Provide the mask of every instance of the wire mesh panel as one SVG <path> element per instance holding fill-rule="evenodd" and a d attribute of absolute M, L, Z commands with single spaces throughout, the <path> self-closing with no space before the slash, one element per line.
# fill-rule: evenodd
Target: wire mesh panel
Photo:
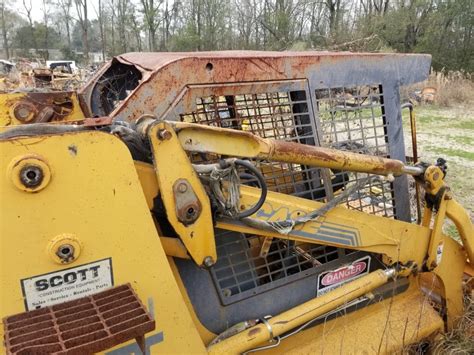
<path fill-rule="evenodd" d="M 313 108 L 310 102 L 309 91 L 301 89 L 257 92 L 258 83 L 245 93 L 242 89 L 238 94 L 214 94 L 212 90 L 203 96 L 203 91 L 190 97 L 180 116 L 181 121 L 251 132 L 261 137 L 295 142 L 303 144 L 316 145 L 380 156 L 388 157 L 388 144 L 382 92 L 380 85 L 359 87 L 336 88 L 317 90 Z M 265 238 L 251 235 L 216 230 L 217 264 L 209 271 L 222 304 L 227 305 L 312 275 L 317 275 L 327 269 L 345 263 L 353 256 L 350 250 L 315 244 L 300 244 L 276 238 L 272 240 L 269 249 L 263 254 Z M 268 188 L 274 191 L 315 200 L 328 200 L 365 175 L 342 171 L 316 168 L 303 165 L 264 161 L 255 161 L 265 178 Z M 394 217 L 392 186 L 389 182 L 372 182 L 349 197 L 345 204 L 350 208 L 389 217 Z M 215 162 L 218 156 L 194 154 L 192 160 L 201 162 Z"/>
<path fill-rule="evenodd" d="M 322 271 L 329 262 L 336 261 L 343 262 L 342 258 L 355 251 L 346 250 L 317 244 L 297 243 L 276 238 L 272 240 L 269 251 L 265 255 L 261 254 L 265 238 L 256 236 L 247 236 L 243 234 L 228 231 L 218 230 L 216 234 L 216 240 L 218 259 L 217 263 L 211 270 L 212 278 L 223 304 L 229 304 L 251 296 L 314 274 Z"/>
<path fill-rule="evenodd" d="M 316 91 L 316 108 L 318 112 L 322 133 L 321 145 L 327 147 L 384 157 L 389 157 L 387 126 L 384 113 L 383 95 L 381 85 L 372 85 L 370 86 L 360 86 L 320 89 Z M 392 183 L 385 181 L 372 181 L 348 198 L 345 205 L 349 208 L 387 217 L 394 217 L 394 197 Z M 341 184 L 349 186 L 367 175 L 342 171 L 333 171 L 334 177 Z"/>
<path fill-rule="evenodd" d="M 195 109 L 181 116 L 182 121 L 247 131 L 264 138 L 278 139 L 312 145 L 318 145 L 316 127 L 310 116 L 306 91 L 301 90 L 219 96 L 213 95 L 195 98 Z M 366 154 L 388 157 L 388 143 L 381 85 L 321 89 L 316 91 L 316 103 L 320 124 L 321 145 L 337 149 L 348 150 Z M 365 175 L 345 171 L 333 170 L 324 176 L 322 169 L 296 164 L 260 161 L 257 164 L 265 177 L 267 185 L 270 190 L 315 200 L 326 200 L 332 197 L 327 194 L 337 194 L 348 185 L 352 184 Z M 368 185 L 348 198 L 346 204 L 349 208 L 387 217 L 394 217 L 393 187 L 389 182 L 371 181 Z M 325 189 L 324 180 L 331 186 Z M 202 154 L 194 158 L 202 161 Z M 212 160 L 208 155 L 205 159 Z"/>
<path fill-rule="evenodd" d="M 315 145 L 317 141 L 315 129 L 309 113 L 306 91 L 300 90 L 296 91 L 274 92 L 221 96 L 214 95 L 206 97 L 200 97 L 196 99 L 196 109 L 189 113 L 181 115 L 181 121 L 197 123 L 226 128 L 231 128 L 251 132 L 261 137 L 290 141 L 305 144 Z M 257 165 L 266 179 L 267 186 L 270 190 L 316 200 L 323 199 L 326 195 L 320 169 L 297 164 L 259 161 Z"/>

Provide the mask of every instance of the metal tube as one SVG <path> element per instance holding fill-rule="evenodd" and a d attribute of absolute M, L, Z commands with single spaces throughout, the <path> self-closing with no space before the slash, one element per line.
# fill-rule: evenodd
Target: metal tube
<path fill-rule="evenodd" d="M 266 322 L 259 324 L 207 348 L 209 354 L 239 354 L 260 345 L 266 341 L 278 336 L 291 330 L 356 298 L 361 296 L 388 282 L 388 280 L 396 275 L 395 268 L 384 270 L 377 270 L 369 274 L 340 287 L 324 295 L 313 299 L 274 317 L 266 320 Z"/>
<path fill-rule="evenodd" d="M 418 161 L 417 145 L 416 126 L 416 118 L 414 112 L 414 108 L 412 103 L 408 102 L 401 105 L 401 109 L 407 108 L 409 109 L 410 121 L 411 132 L 412 144 L 412 148 L 413 162 L 415 165 Z M 417 221 L 419 225 L 422 220 L 421 210 L 420 189 L 418 184 L 415 184 L 415 190 L 417 210 Z"/>
<path fill-rule="evenodd" d="M 415 176 L 423 175 L 425 171 L 422 167 L 416 166 L 411 166 L 405 165 L 403 168 L 403 173 L 410 175 Z"/>
<path fill-rule="evenodd" d="M 313 166 L 349 171 L 353 171 L 383 175 L 393 175 L 398 176 L 403 174 L 405 166 L 403 162 L 397 160 L 362 154 L 346 151 L 282 141 L 265 139 L 272 149 L 269 154 L 259 154 L 257 158 L 267 159 L 275 161 L 291 163 L 296 163 Z"/>
<path fill-rule="evenodd" d="M 412 145 L 413 163 L 417 163 L 418 159 L 417 151 L 417 147 L 416 126 L 416 119 L 415 117 L 413 104 L 409 102 L 408 102 L 401 105 L 401 109 L 407 108 L 409 109 L 410 119 L 411 136 L 412 140 Z"/>
<path fill-rule="evenodd" d="M 211 152 L 216 154 L 248 158 L 255 158 L 283 162 L 350 171 L 369 173 L 380 175 L 393 175 L 398 176 L 404 174 L 418 175 L 422 173 L 421 169 L 416 167 L 409 167 L 399 160 L 383 158 L 382 157 L 360 154 L 353 152 L 314 146 L 258 137 L 248 132 L 181 122 L 168 122 L 175 130 L 184 150 L 205 153 Z"/>

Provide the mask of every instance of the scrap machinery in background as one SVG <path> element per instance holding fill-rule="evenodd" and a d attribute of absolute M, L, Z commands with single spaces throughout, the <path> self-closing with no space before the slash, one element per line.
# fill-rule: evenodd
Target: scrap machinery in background
<path fill-rule="evenodd" d="M 104 352 L 108 354 L 149 353 L 344 353 L 365 352 L 390 353 L 453 328 L 464 309 L 465 275 L 473 270 L 474 238 L 471 220 L 445 183 L 446 162 L 406 164 L 399 87 L 426 79 L 431 64 L 429 55 L 310 52 L 206 52 L 200 53 L 129 53 L 110 60 L 78 93 L 31 93 L 0 96 L 2 111 L 0 119 L 1 174 L 0 267 L 3 350 L 10 354 Z M 412 180 L 425 192 L 423 212 L 410 200 Z M 457 242 L 441 230 L 447 217 L 453 221 L 461 237 Z"/>

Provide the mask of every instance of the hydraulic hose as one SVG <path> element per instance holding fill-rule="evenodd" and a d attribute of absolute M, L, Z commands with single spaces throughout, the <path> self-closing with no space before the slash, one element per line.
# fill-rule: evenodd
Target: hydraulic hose
<path fill-rule="evenodd" d="M 236 218 L 240 219 L 248 217 L 255 213 L 261 208 L 264 203 L 266 199 L 268 189 L 264 178 L 260 171 L 250 162 L 246 160 L 236 159 L 234 164 L 245 168 L 250 171 L 252 175 L 256 177 L 260 186 L 261 192 L 260 198 L 255 205 L 248 209 L 241 212 L 236 215 Z"/>

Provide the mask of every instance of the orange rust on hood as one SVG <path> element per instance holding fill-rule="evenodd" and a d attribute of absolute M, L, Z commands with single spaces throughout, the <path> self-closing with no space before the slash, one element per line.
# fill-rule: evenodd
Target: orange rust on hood
<path fill-rule="evenodd" d="M 372 69 L 362 65 L 362 69 L 369 77 L 376 72 L 379 77 L 383 71 L 386 76 L 398 74 L 398 82 L 405 84 L 421 79 L 425 72 L 418 79 L 408 71 L 397 70 L 397 68 L 411 67 L 413 61 L 419 60 L 424 71 L 428 71 L 430 58 L 426 55 L 336 52 L 320 51 L 294 52 L 230 51 L 219 52 L 159 53 L 128 53 L 117 56 L 97 73 L 82 90 L 80 94 L 86 101 L 90 101 L 95 87 L 100 88 L 101 79 L 108 69 L 117 64 L 132 65 L 143 74 L 139 83 L 125 99 L 121 100 L 112 112 L 100 112 L 99 106 L 93 114 L 98 115 L 110 114 L 116 119 L 133 121 L 144 113 L 152 113 L 159 119 L 170 119 L 163 116 L 169 111 L 180 93 L 190 85 L 200 84 L 237 83 L 259 81 L 307 79 L 322 70 L 326 72 L 332 66 L 343 66 L 354 67 L 354 61 L 361 63 L 370 62 L 376 64 Z"/>
<path fill-rule="evenodd" d="M 282 52 L 274 51 L 256 51 L 234 50 L 229 51 L 179 52 L 163 52 L 159 53 L 147 52 L 135 52 L 127 53 L 117 56 L 117 60 L 127 64 L 131 64 L 136 65 L 146 70 L 152 71 L 160 68 L 167 64 L 177 60 L 188 58 L 205 59 L 211 60 L 220 59 L 247 59 L 245 60 L 260 59 L 269 60 L 287 58 L 292 58 L 296 57 L 303 58 L 301 65 L 313 64 L 315 61 L 319 61 L 322 57 L 326 57 L 330 60 L 337 60 L 348 56 L 355 57 L 368 57 L 374 59 L 383 59 L 388 54 L 378 53 L 355 53 L 347 51 L 338 52 L 324 51 L 286 51 Z M 413 54 L 395 54 L 398 56 L 408 56 Z"/>

